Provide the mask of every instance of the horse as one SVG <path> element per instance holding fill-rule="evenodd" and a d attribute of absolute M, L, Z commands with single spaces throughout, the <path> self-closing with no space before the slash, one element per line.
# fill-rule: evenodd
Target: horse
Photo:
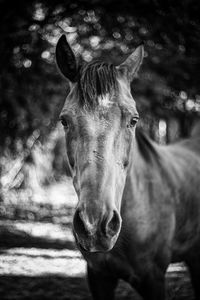
<path fill-rule="evenodd" d="M 94 61 L 87 63 L 79 64 L 65 36 L 61 35 L 56 47 L 56 57 L 57 65 L 61 72 L 68 81 L 70 86 L 70 90 L 60 115 L 60 119 L 65 131 L 66 141 L 67 158 L 75 190 L 78 197 L 78 203 L 73 218 L 73 231 L 77 245 L 87 263 L 87 273 L 89 287 L 94 300 L 114 300 L 114 292 L 119 279 L 125 280 L 139 293 L 144 300 L 162 300 L 166 298 L 165 285 L 165 274 L 170 263 L 184 261 L 190 271 L 192 284 L 194 288 L 196 299 L 200 300 L 200 148 L 200 134 L 199 130 L 193 137 L 168 145 L 159 145 L 136 128 L 139 115 L 131 91 L 130 85 L 138 72 L 144 56 L 144 47 L 140 44 L 118 67 L 108 62 Z"/>

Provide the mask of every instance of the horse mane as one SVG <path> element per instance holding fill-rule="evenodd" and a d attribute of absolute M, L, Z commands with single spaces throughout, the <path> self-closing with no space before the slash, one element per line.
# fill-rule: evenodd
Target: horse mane
<path fill-rule="evenodd" d="M 99 61 L 94 61 L 84 65 L 80 68 L 79 72 L 78 85 L 79 91 L 81 94 L 80 101 L 82 105 L 89 107 L 93 107 L 98 106 L 99 102 L 98 101 L 98 97 L 107 94 L 111 94 L 117 86 L 117 70 L 113 64 Z"/>
<path fill-rule="evenodd" d="M 140 153 L 144 160 L 148 163 L 155 161 L 159 162 L 160 160 L 159 151 L 158 153 L 157 149 L 154 144 L 147 136 L 142 130 L 142 129 L 137 127 L 136 130 L 136 138 L 138 146 Z"/>

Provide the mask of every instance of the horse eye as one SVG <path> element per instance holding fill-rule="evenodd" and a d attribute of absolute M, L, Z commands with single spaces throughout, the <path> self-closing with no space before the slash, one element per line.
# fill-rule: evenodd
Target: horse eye
<path fill-rule="evenodd" d="M 69 128 L 69 121 L 65 120 L 67 119 L 61 118 L 61 123 L 65 128 Z"/>
<path fill-rule="evenodd" d="M 135 126 L 138 120 L 138 118 L 136 117 L 132 117 L 130 120 L 129 124 L 127 126 L 128 128 L 133 127 Z"/>

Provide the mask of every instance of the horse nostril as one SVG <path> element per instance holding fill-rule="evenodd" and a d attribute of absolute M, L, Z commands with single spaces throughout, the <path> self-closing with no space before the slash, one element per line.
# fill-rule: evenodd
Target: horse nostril
<path fill-rule="evenodd" d="M 87 231 L 85 227 L 84 223 L 81 216 L 81 211 L 78 209 L 77 209 L 74 216 L 73 225 L 75 232 L 79 235 L 87 235 Z"/>
<path fill-rule="evenodd" d="M 114 209 L 112 217 L 108 222 L 106 226 L 106 234 L 112 236 L 116 235 L 118 232 L 120 228 L 121 224 L 121 219 L 118 212 L 115 210 Z"/>

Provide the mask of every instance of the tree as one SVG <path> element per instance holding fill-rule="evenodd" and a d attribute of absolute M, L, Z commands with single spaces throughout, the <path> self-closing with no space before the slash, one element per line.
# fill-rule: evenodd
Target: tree
<path fill-rule="evenodd" d="M 46 137 L 56 120 L 66 94 L 67 84 L 60 76 L 56 68 L 54 58 L 55 44 L 60 34 L 65 32 L 75 52 L 84 60 L 89 61 L 94 58 L 110 59 L 117 64 L 133 49 L 141 42 L 145 43 L 146 58 L 141 73 L 140 79 L 135 81 L 133 87 L 133 92 L 138 100 L 138 106 L 143 116 L 150 115 L 167 119 L 173 116 L 179 119 L 182 124 L 182 135 L 187 135 L 184 124 L 185 120 L 192 119 L 200 112 L 200 78 L 199 74 L 200 66 L 199 56 L 200 50 L 200 23 L 199 14 L 200 6 L 198 1 L 192 0 L 165 1 L 157 0 L 126 0 L 122 1 L 114 0 L 82 0 L 68 1 L 60 0 L 22 1 L 1 0 L 0 5 L 0 33 L 1 37 L 0 50 L 0 66 L 1 70 L 0 81 L 0 110 L 1 150 L 9 148 L 15 152 L 27 147 L 29 139 L 36 130 L 41 138 Z"/>

